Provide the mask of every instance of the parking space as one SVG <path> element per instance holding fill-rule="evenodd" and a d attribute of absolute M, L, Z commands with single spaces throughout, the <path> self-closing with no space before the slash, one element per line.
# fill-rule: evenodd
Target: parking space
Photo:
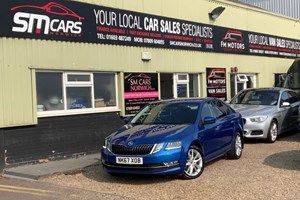
<path fill-rule="evenodd" d="M 238 160 L 228 160 L 225 158 L 221 158 L 207 165 L 201 177 L 191 180 L 182 180 L 173 176 L 168 177 L 164 176 L 132 176 L 128 175 L 118 176 L 112 176 L 106 173 L 102 170 L 102 166 L 95 166 L 88 168 L 81 173 L 70 175 L 56 175 L 40 180 L 60 185 L 74 187 L 82 189 L 110 195 L 111 199 L 213 199 L 298 199 L 300 183 L 300 133 L 293 131 L 279 137 L 275 143 L 269 144 L 262 141 L 251 140 L 246 142 L 242 157 Z"/>

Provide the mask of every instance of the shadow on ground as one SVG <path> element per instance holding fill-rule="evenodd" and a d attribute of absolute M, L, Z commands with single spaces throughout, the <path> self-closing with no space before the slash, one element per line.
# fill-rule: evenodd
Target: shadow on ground
<path fill-rule="evenodd" d="M 92 166 L 84 169 L 82 173 L 86 177 L 92 180 L 94 180 L 98 182 L 107 182 L 109 183 L 118 182 L 118 184 L 125 184 L 138 185 L 143 184 L 143 185 L 147 184 L 164 183 L 162 182 L 173 181 L 179 179 L 181 179 L 177 176 L 173 175 L 165 176 L 167 175 L 142 175 L 122 174 L 116 174 L 112 175 L 105 172 L 102 167 L 102 164 L 94 166 Z"/>
<path fill-rule="evenodd" d="M 82 174 L 89 179 L 99 182 L 103 182 L 112 183 L 116 182 L 119 184 L 126 184 L 137 185 L 144 184 L 142 185 L 153 184 L 162 183 L 176 181 L 187 181 L 192 182 L 196 180 L 198 179 L 196 179 L 188 180 L 184 179 L 178 175 L 175 174 L 171 175 L 151 175 L 123 174 L 108 174 L 108 173 L 104 171 L 102 164 L 97 164 L 89 167 L 87 167 L 82 170 Z M 210 162 L 206 163 L 205 168 L 206 168 L 223 159 L 226 159 L 226 155 L 216 159 Z M 205 174 L 205 170 L 204 168 L 204 172 Z"/>
<path fill-rule="evenodd" d="M 300 150 L 290 150 L 292 151 L 287 151 L 273 154 L 269 156 L 264 160 L 263 164 L 276 168 L 284 169 L 289 170 L 293 170 L 300 171 Z"/>
<path fill-rule="evenodd" d="M 279 141 L 287 141 L 296 142 L 300 142 L 300 131 L 298 130 L 291 130 L 293 131 L 286 132 L 279 135 L 278 138 Z"/>
<path fill-rule="evenodd" d="M 280 134 L 279 136 L 278 134 L 277 141 L 297 142 L 300 142 L 300 131 L 298 130 L 293 130 L 291 131 L 285 132 Z M 244 139 L 245 143 L 249 144 L 266 143 L 268 143 L 265 140 L 261 139 L 250 139 L 246 138 Z"/>

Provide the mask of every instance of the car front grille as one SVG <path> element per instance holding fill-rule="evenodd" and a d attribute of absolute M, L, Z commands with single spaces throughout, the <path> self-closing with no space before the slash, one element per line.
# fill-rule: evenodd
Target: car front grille
<path fill-rule="evenodd" d="M 263 133 L 263 131 L 259 130 L 253 130 L 251 133 L 251 135 L 262 135 Z"/>
<path fill-rule="evenodd" d="M 125 155 L 145 155 L 150 154 L 151 151 L 154 145 L 153 144 L 149 144 L 139 145 L 132 147 L 127 147 L 123 145 L 116 144 L 112 144 L 112 153 L 116 154 Z"/>

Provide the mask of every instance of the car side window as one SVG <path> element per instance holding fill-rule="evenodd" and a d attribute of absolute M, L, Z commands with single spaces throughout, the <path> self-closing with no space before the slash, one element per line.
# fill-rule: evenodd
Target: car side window
<path fill-rule="evenodd" d="M 204 118 L 207 117 L 216 117 L 213 115 L 211 103 L 210 102 L 206 102 L 203 106 L 201 112 L 201 123 L 205 122 L 204 121 Z"/>
<path fill-rule="evenodd" d="M 290 95 L 289 102 L 290 104 L 294 103 L 298 101 L 299 101 L 299 95 L 297 95 L 297 93 L 290 91 L 289 92 L 289 97 Z"/>
<path fill-rule="evenodd" d="M 213 107 L 215 108 L 216 112 L 216 118 L 218 118 L 228 115 L 230 112 L 229 108 L 224 103 L 220 101 L 214 101 Z"/>
<path fill-rule="evenodd" d="M 282 104 L 284 102 L 288 102 L 289 98 L 289 96 L 287 92 L 283 92 L 281 96 L 280 104 Z"/>

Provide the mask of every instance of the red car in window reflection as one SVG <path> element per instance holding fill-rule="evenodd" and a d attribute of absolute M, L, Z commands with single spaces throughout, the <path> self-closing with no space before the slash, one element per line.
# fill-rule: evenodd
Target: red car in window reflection
<path fill-rule="evenodd" d="M 136 78 L 147 79 L 151 79 L 151 77 L 150 77 L 145 74 L 138 74 L 140 75 L 136 75 L 129 77 L 132 78 Z"/>
<path fill-rule="evenodd" d="M 223 69 L 212 69 L 208 77 L 208 79 L 225 79 L 225 70 Z"/>
<path fill-rule="evenodd" d="M 223 37 L 225 38 L 222 38 L 222 41 L 227 42 L 238 42 L 242 43 L 243 41 L 242 32 L 234 30 L 229 30 L 225 33 L 227 34 Z"/>
<path fill-rule="evenodd" d="M 134 79 L 151 79 L 151 77 L 145 74 L 141 73 L 142 74 L 134 75 L 130 74 L 125 77 L 125 79 L 129 79 L 127 80 Z"/>
<path fill-rule="evenodd" d="M 85 18 L 80 16 L 68 8 L 60 4 L 54 2 L 50 2 L 43 6 L 27 5 L 17 6 L 12 8 L 11 10 L 14 10 L 22 8 L 32 8 L 36 9 L 43 10 L 48 13 L 56 15 L 65 16 L 73 17 L 79 19 L 77 20 L 82 20 Z"/>

